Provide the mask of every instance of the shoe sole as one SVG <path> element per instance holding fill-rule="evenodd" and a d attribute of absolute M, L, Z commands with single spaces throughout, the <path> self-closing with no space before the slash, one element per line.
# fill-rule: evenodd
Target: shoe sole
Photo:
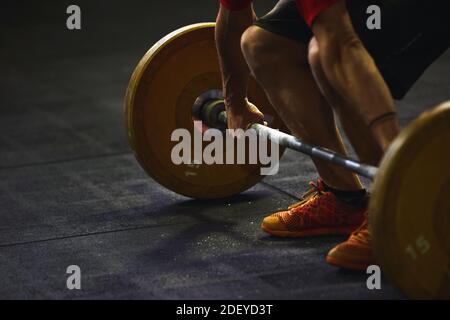
<path fill-rule="evenodd" d="M 311 237 L 317 236 L 338 235 L 350 235 L 358 226 L 353 227 L 331 228 L 323 228 L 301 231 L 297 232 L 287 231 L 276 231 L 266 228 L 262 223 L 261 228 L 262 230 L 271 235 L 278 237 L 294 238 Z"/>
<path fill-rule="evenodd" d="M 373 263 L 359 263 L 361 264 L 353 263 L 348 261 L 336 259 L 332 257 L 328 256 L 326 258 L 326 262 L 331 265 L 335 267 L 346 269 L 348 269 L 358 271 L 366 271 L 369 266 L 375 264 L 375 262 Z"/>

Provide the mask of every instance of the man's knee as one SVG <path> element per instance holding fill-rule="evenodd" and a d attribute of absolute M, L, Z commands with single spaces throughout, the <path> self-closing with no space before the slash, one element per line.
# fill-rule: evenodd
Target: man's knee
<path fill-rule="evenodd" d="M 310 42 L 308 48 L 308 62 L 313 72 L 320 71 L 321 69 L 320 57 L 319 52 L 319 48 L 318 43 L 315 37 L 313 37 Z"/>
<path fill-rule="evenodd" d="M 264 35 L 264 31 L 258 27 L 254 26 L 251 26 L 244 32 L 241 38 L 241 48 L 244 56 L 248 63 L 251 68 L 258 65 L 264 57 L 270 45 Z"/>
<path fill-rule="evenodd" d="M 278 52 L 280 49 L 274 42 L 271 33 L 263 29 L 256 26 L 250 26 L 243 34 L 241 40 L 241 46 L 243 54 L 250 68 L 255 76 L 259 76 L 265 69 L 268 65 L 274 63 L 278 56 Z"/>
<path fill-rule="evenodd" d="M 310 66 L 312 72 L 318 86 L 323 94 L 328 97 L 334 95 L 328 79 L 325 74 L 323 67 L 322 61 L 321 60 L 321 56 L 317 39 L 314 36 L 309 43 L 308 52 L 308 62 Z"/>

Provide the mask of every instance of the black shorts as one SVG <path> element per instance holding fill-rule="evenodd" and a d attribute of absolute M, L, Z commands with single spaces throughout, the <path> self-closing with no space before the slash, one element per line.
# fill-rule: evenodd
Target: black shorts
<path fill-rule="evenodd" d="M 446 17 L 448 13 L 448 0 L 347 0 L 347 7 L 355 29 L 368 51 L 372 56 L 391 91 L 395 99 L 402 99 L 413 85 L 433 62 L 448 49 L 450 42 L 450 19 Z M 294 0 L 280 0 L 271 12 L 256 21 L 255 25 L 274 33 L 307 44 L 312 37 L 312 32 L 300 15 Z M 378 5 L 381 9 L 381 30 L 369 30 L 366 25 L 368 17 L 367 11 L 368 5 Z"/>

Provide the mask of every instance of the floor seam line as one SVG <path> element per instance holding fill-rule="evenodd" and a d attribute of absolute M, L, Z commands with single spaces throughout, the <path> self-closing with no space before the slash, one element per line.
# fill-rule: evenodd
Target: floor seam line
<path fill-rule="evenodd" d="M 172 224 L 152 225 L 130 228 L 112 230 L 101 232 L 95 232 L 83 234 L 63 236 L 45 239 L 34 240 L 30 241 L 21 242 L 5 244 L 0 244 L 0 248 L 7 248 L 24 245 L 41 243 L 54 241 L 59 240 L 63 240 L 75 238 L 79 238 L 92 236 L 99 235 L 109 234 L 118 232 L 122 232 L 140 230 L 156 228 L 161 227 L 168 227 L 176 225 L 189 224 L 195 223 L 193 222 L 191 223 L 180 223 Z"/>
<path fill-rule="evenodd" d="M 112 157 L 131 154 L 134 152 L 128 151 L 124 151 L 122 152 L 110 153 L 93 156 L 80 157 L 76 158 L 72 158 L 43 162 L 30 163 L 14 166 L 0 166 L 0 171 L 7 170 L 11 170 L 25 168 L 44 166 L 74 162 L 80 161 L 97 159 L 102 158 Z"/>

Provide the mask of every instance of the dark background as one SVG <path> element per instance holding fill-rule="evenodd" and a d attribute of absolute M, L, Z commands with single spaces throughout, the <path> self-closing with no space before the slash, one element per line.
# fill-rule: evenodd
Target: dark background
<path fill-rule="evenodd" d="M 240 195 L 226 201 L 203 202 L 187 199 L 161 188 L 142 171 L 134 159 L 126 139 L 123 115 L 123 98 L 129 78 L 137 62 L 150 46 L 170 31 L 188 24 L 214 20 L 218 6 L 216 0 L 172 1 L 0 1 L 0 298 L 52 298 L 160 298 L 223 299 L 352 298 L 402 298 L 386 281 L 381 291 L 368 291 L 365 285 L 366 275 L 336 269 L 324 263 L 324 256 L 342 237 L 296 240 L 274 239 L 263 234 L 259 229 L 260 220 L 271 212 L 283 209 L 305 190 L 308 181 L 317 177 L 311 162 L 307 157 L 288 152 L 283 159 L 280 173 Z M 402 124 L 406 125 L 421 112 L 449 98 L 450 57 L 448 53 L 434 64 L 398 106 Z M 80 5 L 82 12 L 82 31 L 66 30 L 66 7 L 71 4 Z M 82 291 L 66 290 L 66 267 L 72 264 L 80 265 L 82 272 Z M 257 0 L 257 13 L 265 13 L 275 1 Z"/>

